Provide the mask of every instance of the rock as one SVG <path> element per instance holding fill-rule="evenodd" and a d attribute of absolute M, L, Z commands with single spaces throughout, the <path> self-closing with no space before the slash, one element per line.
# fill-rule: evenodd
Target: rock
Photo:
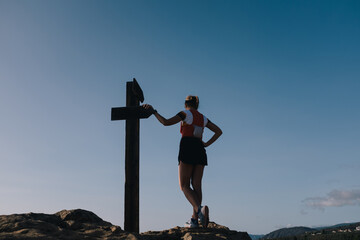
<path fill-rule="evenodd" d="M 31 213 L 27 214 L 17 214 L 5 216 L 0 216 L 0 239 L 42 239 L 46 240 L 59 239 L 101 239 L 106 238 L 121 239 L 117 236 L 123 232 L 120 227 L 114 226 L 110 223 L 103 220 L 93 213 L 85 210 L 77 209 L 75 210 L 64 210 L 52 215 Z M 112 231 L 112 227 L 117 230 Z"/>
<path fill-rule="evenodd" d="M 194 240 L 189 232 L 185 234 L 183 238 L 185 240 Z"/>
<path fill-rule="evenodd" d="M 239 232 L 230 230 L 226 227 L 215 223 L 211 221 L 207 228 L 195 228 L 193 229 L 177 227 L 168 230 L 160 231 L 154 231 L 146 232 L 141 234 L 142 239 L 147 240 L 209 240 L 207 239 L 216 240 L 252 240 L 246 232 Z"/>
<path fill-rule="evenodd" d="M 66 221 L 71 220 L 75 221 L 79 223 L 86 223 L 97 224 L 101 223 L 101 224 L 105 223 L 102 219 L 93 213 L 92 212 L 80 209 L 75 209 L 77 210 L 63 210 L 59 212 L 55 213 L 55 217 L 56 216 L 60 217 L 61 220 Z M 109 224 L 111 223 L 106 223 Z"/>
<path fill-rule="evenodd" d="M 110 229 L 112 232 L 116 234 L 117 233 L 118 233 L 122 232 L 121 228 L 118 226 L 111 226 Z"/>
<path fill-rule="evenodd" d="M 250 240 L 249 235 L 245 232 L 230 231 L 227 227 L 211 222 L 207 228 L 199 228 L 193 229 L 177 227 L 168 230 L 160 231 L 151 231 L 140 234 L 124 232 L 119 226 L 112 225 L 111 223 L 104 221 L 95 214 L 85 210 L 77 209 L 75 210 L 63 210 L 52 215 L 48 214 L 40 214 L 34 213 L 24 214 L 4 215 L 0 216 L 0 240 L 36 240 L 56 240 L 60 239 L 65 240 L 80 240 L 84 239 L 91 240 L 96 240 L 100 239 L 109 240 L 197 240 Z"/>

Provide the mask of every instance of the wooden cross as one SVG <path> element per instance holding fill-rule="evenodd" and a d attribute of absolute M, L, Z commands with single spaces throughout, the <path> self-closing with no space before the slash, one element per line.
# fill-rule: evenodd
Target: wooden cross
<path fill-rule="evenodd" d="M 134 232 L 139 233 L 139 127 L 140 129 L 139 119 L 143 118 L 147 118 L 151 116 L 152 110 L 147 110 L 142 107 L 139 102 L 143 102 L 144 100 L 143 92 L 135 78 L 134 78 L 132 82 L 127 82 L 126 87 L 126 107 L 112 108 L 111 116 L 111 120 L 126 120 L 126 127 L 125 160 L 125 207 L 124 230 L 128 232 Z"/>

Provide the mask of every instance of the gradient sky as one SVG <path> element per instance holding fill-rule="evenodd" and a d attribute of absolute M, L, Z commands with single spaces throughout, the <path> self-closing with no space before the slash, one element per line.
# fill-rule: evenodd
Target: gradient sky
<path fill-rule="evenodd" d="M 211 220 L 235 230 L 258 234 L 265 233 L 287 226 L 315 226 L 360 221 L 360 93 L 360 1 L 150 1 L 39 1 L 0 0 L 0 215 L 27 212 L 54 213 L 63 209 L 83 208 L 94 212 L 102 218 L 123 227 L 125 122 L 110 122 L 111 107 L 125 106 L 125 82 L 136 78 L 144 91 L 145 102 L 150 103 L 165 117 L 171 117 L 182 109 L 186 95 L 194 94 L 200 97 L 200 110 L 225 132 L 216 143 L 207 149 L 209 164 L 205 171 L 203 187 L 204 201 L 210 208 Z M 177 166 L 178 143 L 180 139 L 179 126 L 163 127 L 153 116 L 146 120 L 141 120 L 140 185 L 140 231 L 161 230 L 183 225 L 191 216 L 191 207 L 178 187 Z"/>

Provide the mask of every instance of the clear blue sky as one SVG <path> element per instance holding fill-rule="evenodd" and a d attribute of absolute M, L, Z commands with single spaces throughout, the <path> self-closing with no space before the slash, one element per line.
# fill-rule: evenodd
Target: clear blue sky
<path fill-rule="evenodd" d="M 152 104 L 163 116 L 170 117 L 182 110 L 185 96 L 189 94 L 199 95 L 201 111 L 225 132 L 217 143 L 208 148 L 209 164 L 205 171 L 203 190 L 205 203 L 210 206 L 211 219 L 232 229 L 252 233 L 265 233 L 287 226 L 313 226 L 360 221 L 360 110 L 360 1 L 119 1 L 0 1 L 0 214 L 31 212 L 53 213 L 63 209 L 83 208 L 94 212 L 107 221 L 123 226 L 124 184 L 124 142 L 125 122 L 110 122 L 110 108 L 125 105 L 125 84 L 135 76 L 143 89 L 146 102 Z M 178 187 L 177 168 L 177 156 L 180 137 L 179 126 L 164 127 L 153 117 L 141 121 L 141 193 L 141 231 L 166 229 L 184 224 L 191 214 L 191 208 Z"/>

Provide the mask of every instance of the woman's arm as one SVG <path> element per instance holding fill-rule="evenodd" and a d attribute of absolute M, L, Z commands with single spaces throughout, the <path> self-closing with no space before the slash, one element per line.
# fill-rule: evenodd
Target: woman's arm
<path fill-rule="evenodd" d="M 165 126 L 168 126 L 176 124 L 182 120 L 180 116 L 178 115 L 176 115 L 171 118 L 167 119 L 160 115 L 152 106 L 148 104 L 144 104 L 143 107 L 146 109 L 152 109 L 154 113 L 153 113 L 154 115 L 158 120 L 161 123 Z"/>
<path fill-rule="evenodd" d="M 212 131 L 214 132 L 214 134 L 208 141 L 204 143 L 204 146 L 207 147 L 209 146 L 217 140 L 222 134 L 222 130 L 216 125 L 210 121 L 209 121 L 206 126 L 208 128 Z"/>
<path fill-rule="evenodd" d="M 165 126 L 168 126 L 176 124 L 181 121 L 181 120 L 180 116 L 176 115 L 169 119 L 167 119 L 162 116 L 157 112 L 155 112 L 154 115 L 158 120 L 161 123 Z"/>

